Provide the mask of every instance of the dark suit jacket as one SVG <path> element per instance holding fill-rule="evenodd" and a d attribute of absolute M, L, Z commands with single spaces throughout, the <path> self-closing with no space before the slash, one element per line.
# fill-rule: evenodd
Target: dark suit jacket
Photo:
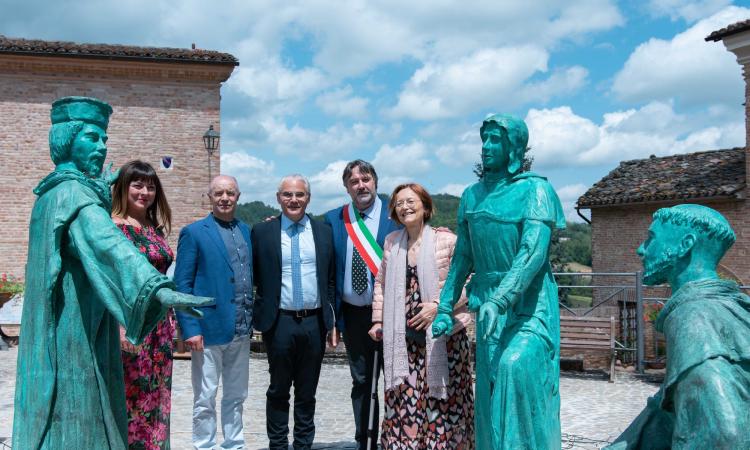
<path fill-rule="evenodd" d="M 254 328 L 261 332 L 266 332 L 274 326 L 277 320 L 280 301 L 281 287 L 281 222 L 280 216 L 273 220 L 255 225 L 252 230 L 254 281 L 256 286 L 256 296 L 254 301 L 253 316 Z M 327 330 L 331 330 L 335 322 L 334 302 L 335 298 L 334 255 L 331 230 L 330 226 L 310 218 L 316 252 L 316 266 L 318 293 L 322 308 L 324 323 Z"/>
<path fill-rule="evenodd" d="M 336 296 L 335 303 L 336 305 L 337 329 L 342 331 L 346 328 L 343 322 L 343 315 L 340 311 L 342 302 L 346 260 L 348 235 L 344 224 L 343 213 L 343 208 L 349 206 L 347 204 L 343 206 L 332 210 L 325 214 L 325 223 L 329 224 L 332 228 L 335 253 L 336 271 Z M 377 243 L 383 248 L 385 238 L 388 234 L 400 228 L 400 226 L 390 219 L 388 209 L 388 200 L 381 199 L 382 203 L 380 217 L 376 239 Z M 374 278 L 371 273 L 371 278 L 374 284 Z"/>
<path fill-rule="evenodd" d="M 220 345 L 228 343 L 234 340 L 237 305 L 233 302 L 235 294 L 234 275 L 226 248 L 214 218 L 210 215 L 183 228 L 179 236 L 174 281 L 179 292 L 215 298 L 215 305 L 200 308 L 203 313 L 201 320 L 177 310 L 176 314 L 184 339 L 203 334 L 204 345 Z M 253 251 L 250 239 L 250 227 L 239 221 L 239 227 L 252 255 Z"/>

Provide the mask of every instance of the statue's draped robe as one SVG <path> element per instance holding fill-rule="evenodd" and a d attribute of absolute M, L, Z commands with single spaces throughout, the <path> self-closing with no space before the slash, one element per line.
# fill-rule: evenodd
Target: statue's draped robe
<path fill-rule="evenodd" d="M 670 299 L 657 318 L 656 327 L 665 334 L 667 345 L 667 370 L 664 382 L 656 395 L 649 400 L 645 409 L 615 442 L 614 449 L 750 449 L 750 298 L 741 293 L 736 283 L 722 280 L 700 280 L 684 284 Z"/>
<path fill-rule="evenodd" d="M 157 289 L 174 286 L 170 280 L 158 272 L 112 223 L 108 184 L 100 180 L 92 180 L 75 171 L 56 171 L 44 179 L 34 191 L 38 196 L 31 214 L 26 282 L 18 357 L 14 416 L 13 447 L 20 449 L 125 449 L 127 445 L 127 421 L 119 338 L 119 323 L 126 327 L 128 340 L 139 343 L 163 316 L 166 311 L 155 298 Z"/>
<path fill-rule="evenodd" d="M 456 252 L 471 260 L 474 273 L 468 287 L 470 308 L 476 311 L 481 304 L 492 301 L 508 306 L 506 313 L 500 317 L 493 336 L 485 342 L 483 325 L 478 323 L 476 366 L 476 443 L 479 450 L 528 448 L 533 449 L 560 448 L 559 394 L 559 313 L 557 289 L 548 260 L 549 240 L 552 230 L 565 228 L 565 219 L 559 199 L 551 186 L 544 178 L 532 173 L 516 175 L 507 185 L 493 187 L 480 181 L 465 190 L 458 211 L 458 243 Z M 454 286 L 446 284 L 444 291 L 453 292 Z M 449 283 L 461 283 L 449 276 Z"/>

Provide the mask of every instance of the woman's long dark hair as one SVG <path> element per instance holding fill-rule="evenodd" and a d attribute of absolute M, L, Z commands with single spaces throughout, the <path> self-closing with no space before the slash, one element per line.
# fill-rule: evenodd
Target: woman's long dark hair
<path fill-rule="evenodd" d="M 127 215 L 128 195 L 129 187 L 132 181 L 140 181 L 146 183 L 153 183 L 156 189 L 155 200 L 151 206 L 147 209 L 147 217 L 152 224 L 158 228 L 162 229 L 165 235 L 169 234 L 171 230 L 171 210 L 163 190 L 160 180 L 153 167 L 149 164 L 140 160 L 134 160 L 126 163 L 122 166 L 113 187 L 112 204 L 112 215 L 123 218 Z"/>

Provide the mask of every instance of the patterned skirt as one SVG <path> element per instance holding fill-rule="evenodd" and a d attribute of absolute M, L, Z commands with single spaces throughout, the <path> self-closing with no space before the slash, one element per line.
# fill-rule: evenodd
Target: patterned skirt
<path fill-rule="evenodd" d="M 449 372 L 449 381 L 446 399 L 438 399 L 428 396 L 429 388 L 425 383 L 426 372 L 425 363 L 426 347 L 407 339 L 409 375 L 400 386 L 385 393 L 385 413 L 382 425 L 381 444 L 383 449 L 426 450 L 441 449 L 462 450 L 470 450 L 474 448 L 474 408 L 473 385 L 470 356 L 470 344 L 466 331 L 463 330 L 451 336 L 447 341 Z"/>
<path fill-rule="evenodd" d="M 165 319 L 161 320 L 156 327 L 144 340 L 137 354 L 122 352 L 127 410 L 128 414 L 128 449 L 133 450 L 168 450 L 170 446 L 170 427 L 173 340 L 175 335 L 175 320 L 170 311 Z"/>

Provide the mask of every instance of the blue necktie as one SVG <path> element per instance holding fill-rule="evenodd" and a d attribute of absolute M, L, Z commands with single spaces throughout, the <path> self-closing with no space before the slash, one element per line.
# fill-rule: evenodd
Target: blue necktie
<path fill-rule="evenodd" d="M 299 310 L 304 310 L 302 286 L 301 265 L 301 261 L 299 241 L 299 236 L 301 224 L 297 223 L 292 224 L 291 249 L 291 257 L 292 279 L 293 301 L 294 309 Z"/>

